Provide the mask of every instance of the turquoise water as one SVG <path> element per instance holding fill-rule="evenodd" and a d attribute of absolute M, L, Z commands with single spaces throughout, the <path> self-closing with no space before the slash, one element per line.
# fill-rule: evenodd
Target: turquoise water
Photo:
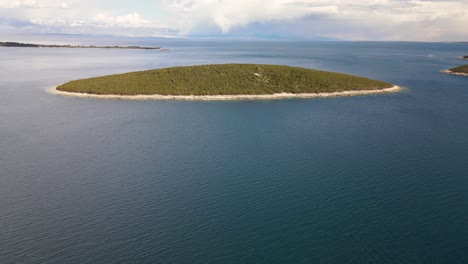
<path fill-rule="evenodd" d="M 0 48 L 0 263 L 404 263 L 468 263 L 468 108 L 468 78 L 442 74 L 438 71 L 464 63 L 455 57 L 468 53 L 468 45 L 436 43 L 311 42 L 186 41 L 166 40 L 163 45 L 173 49 L 169 52 L 130 50 L 97 50 Z M 274 63 L 337 71 L 375 78 L 405 86 L 406 90 L 398 94 L 326 99 L 297 99 L 273 101 L 202 102 L 105 100 L 61 97 L 44 92 L 47 88 L 71 79 L 161 67 L 226 62 Z M 161 44 L 150 39 L 138 39 L 138 45 Z"/>

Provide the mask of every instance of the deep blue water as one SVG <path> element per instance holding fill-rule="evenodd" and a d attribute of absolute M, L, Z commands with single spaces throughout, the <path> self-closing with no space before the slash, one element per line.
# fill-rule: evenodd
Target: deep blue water
<path fill-rule="evenodd" d="M 303 42 L 195 41 L 165 40 L 162 45 L 173 49 L 169 52 L 134 50 L 100 50 L 0 48 L 0 263 L 331 263 L 468 263 L 468 78 L 442 74 L 438 71 L 464 63 L 455 57 L 468 54 L 468 45 L 440 43 Z M 202 102 L 106 100 L 62 97 L 45 93 L 46 89 L 69 80 L 106 74 L 171 66 L 228 62 L 274 63 L 336 71 L 366 76 L 406 86 L 406 91 L 397 94 L 325 99 L 297 99 L 273 101 Z M 157 40 L 139 39 L 137 44 L 161 45 Z"/>

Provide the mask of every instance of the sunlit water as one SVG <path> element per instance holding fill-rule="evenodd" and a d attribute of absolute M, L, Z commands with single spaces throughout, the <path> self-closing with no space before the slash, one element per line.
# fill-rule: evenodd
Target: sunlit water
<path fill-rule="evenodd" d="M 464 63 L 457 56 L 468 54 L 468 45 L 435 43 L 335 43 L 219 41 L 188 41 L 139 39 L 136 44 L 169 47 L 172 51 L 123 50 L 0 48 L 0 263 L 310 263 L 468 263 L 468 78 L 445 75 L 439 71 Z M 228 62 L 268 63 L 291 65 L 357 74 L 402 85 L 407 89 L 398 94 L 326 99 L 298 99 L 271 101 L 203 102 L 106 100 L 62 97 L 46 93 L 46 89 L 69 80 L 107 74 L 172 66 Z"/>

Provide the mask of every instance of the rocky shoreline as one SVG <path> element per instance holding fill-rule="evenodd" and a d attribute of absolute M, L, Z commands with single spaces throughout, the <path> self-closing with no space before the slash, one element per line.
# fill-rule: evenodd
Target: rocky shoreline
<path fill-rule="evenodd" d="M 453 75 L 464 76 L 468 76 L 468 73 L 464 73 L 456 72 L 449 70 L 444 70 L 440 72 Z"/>
<path fill-rule="evenodd" d="M 66 92 L 57 90 L 55 86 L 47 91 L 58 95 L 90 98 L 109 99 L 136 100 L 189 100 L 212 101 L 243 100 L 269 100 L 280 99 L 303 98 L 323 98 L 338 97 L 355 96 L 377 94 L 382 94 L 398 92 L 403 89 L 399 86 L 396 85 L 390 88 L 367 90 L 352 90 L 339 92 L 319 93 L 301 93 L 297 94 L 289 93 L 262 94 L 258 95 L 156 95 L 103 95 L 82 93 Z"/>

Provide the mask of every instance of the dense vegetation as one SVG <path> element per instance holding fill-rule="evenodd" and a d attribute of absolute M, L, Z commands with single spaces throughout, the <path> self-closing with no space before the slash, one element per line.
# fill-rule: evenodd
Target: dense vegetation
<path fill-rule="evenodd" d="M 351 90 L 383 89 L 394 86 L 388 83 L 350 75 L 322 71 L 285 66 L 247 64 L 223 64 L 221 65 L 209 65 L 178 67 L 143 71 L 71 81 L 56 88 L 61 91 L 100 94 L 135 95 L 140 94 L 149 95 L 153 94 L 170 95 L 202 95 L 271 94 L 284 92 L 291 93 L 304 93 L 333 92 Z"/>
<path fill-rule="evenodd" d="M 455 68 L 450 69 L 450 71 L 457 73 L 464 73 L 468 74 L 468 65 L 462 65 L 464 66 L 460 66 Z"/>

